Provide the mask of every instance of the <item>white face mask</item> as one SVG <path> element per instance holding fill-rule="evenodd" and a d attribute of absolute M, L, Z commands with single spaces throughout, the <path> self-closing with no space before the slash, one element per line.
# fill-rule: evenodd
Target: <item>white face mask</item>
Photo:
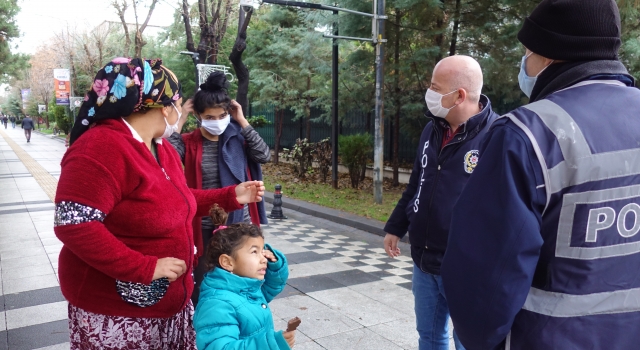
<path fill-rule="evenodd" d="M 425 99 L 427 106 L 429 110 L 434 116 L 442 118 L 446 117 L 450 110 L 457 106 L 456 104 L 450 108 L 446 108 L 442 106 L 442 98 L 447 95 L 451 94 L 457 91 L 457 89 L 449 93 L 443 95 L 436 92 L 430 89 L 428 89 L 425 95 Z"/>
<path fill-rule="evenodd" d="M 227 116 L 220 120 L 202 120 L 201 123 L 205 130 L 211 134 L 217 136 L 223 134 L 226 129 L 230 123 L 230 115 L 227 114 Z"/>
<path fill-rule="evenodd" d="M 178 125 L 182 114 L 173 103 L 172 105 L 178 114 L 178 117 L 175 123 L 176 124 L 170 125 L 167 120 L 165 116 L 165 124 L 166 122 L 165 130 L 161 137 L 164 138 L 169 138 L 173 133 L 178 131 Z"/>

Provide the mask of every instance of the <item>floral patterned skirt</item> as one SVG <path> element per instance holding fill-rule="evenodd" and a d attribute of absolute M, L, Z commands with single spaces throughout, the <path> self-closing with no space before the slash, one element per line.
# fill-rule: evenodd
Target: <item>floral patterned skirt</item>
<path fill-rule="evenodd" d="M 89 312 L 69 304 L 70 350 L 127 350 L 131 349 L 152 350 L 196 350 L 193 322 L 194 309 L 193 304 L 190 302 L 183 310 L 170 318 L 134 318 L 102 315 Z"/>

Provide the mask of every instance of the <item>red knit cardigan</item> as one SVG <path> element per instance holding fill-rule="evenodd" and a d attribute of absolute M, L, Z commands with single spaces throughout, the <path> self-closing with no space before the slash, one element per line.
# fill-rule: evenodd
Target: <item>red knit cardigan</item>
<path fill-rule="evenodd" d="M 226 210 L 236 210 L 243 207 L 236 201 L 235 188 L 231 186 L 217 190 L 194 190 L 188 189 L 178 153 L 168 143 L 157 145 L 157 161 L 144 144 L 135 139 L 125 123 L 119 119 L 102 121 L 89 130 L 70 147 L 64 157 L 55 202 L 70 201 L 100 210 L 107 215 L 103 222 L 96 221 L 56 226 L 55 233 L 64 244 L 59 257 L 59 275 L 62 293 L 71 304 L 94 313 L 116 316 L 153 318 L 168 318 L 181 311 L 190 299 L 194 284 L 191 273 L 194 260 L 194 240 L 191 222 L 194 216 L 204 216 L 215 202 Z M 188 271 L 170 285 L 166 294 L 157 304 L 143 309 L 122 300 L 116 290 L 116 280 L 147 284 L 151 283 L 157 260 L 166 256 L 185 260 Z"/>

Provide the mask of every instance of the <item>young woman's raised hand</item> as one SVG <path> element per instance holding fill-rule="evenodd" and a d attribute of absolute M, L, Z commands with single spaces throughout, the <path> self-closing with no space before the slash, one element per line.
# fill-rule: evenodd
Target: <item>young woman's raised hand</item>
<path fill-rule="evenodd" d="M 235 100 L 231 100 L 230 110 L 229 113 L 234 120 L 243 128 L 244 128 L 249 125 L 249 124 L 245 117 L 243 113 L 242 108 L 239 103 Z"/>
<path fill-rule="evenodd" d="M 179 121 L 178 126 L 178 133 L 181 133 L 182 128 L 187 121 L 189 116 L 193 111 L 193 100 L 189 98 L 182 106 L 182 116 Z"/>

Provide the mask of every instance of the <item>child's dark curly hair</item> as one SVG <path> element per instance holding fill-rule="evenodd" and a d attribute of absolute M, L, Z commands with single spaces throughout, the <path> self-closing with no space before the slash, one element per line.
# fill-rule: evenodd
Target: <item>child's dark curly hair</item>
<path fill-rule="evenodd" d="M 219 262 L 220 256 L 224 254 L 234 256 L 235 251 L 244 243 L 247 238 L 255 238 L 260 237 L 264 238 L 261 229 L 256 225 L 245 223 L 237 223 L 215 231 L 206 250 L 206 259 L 207 269 L 212 270 L 217 267 L 220 267 Z M 228 216 L 226 212 L 216 204 L 210 210 L 210 215 L 215 226 L 219 226 L 224 225 Z"/>

